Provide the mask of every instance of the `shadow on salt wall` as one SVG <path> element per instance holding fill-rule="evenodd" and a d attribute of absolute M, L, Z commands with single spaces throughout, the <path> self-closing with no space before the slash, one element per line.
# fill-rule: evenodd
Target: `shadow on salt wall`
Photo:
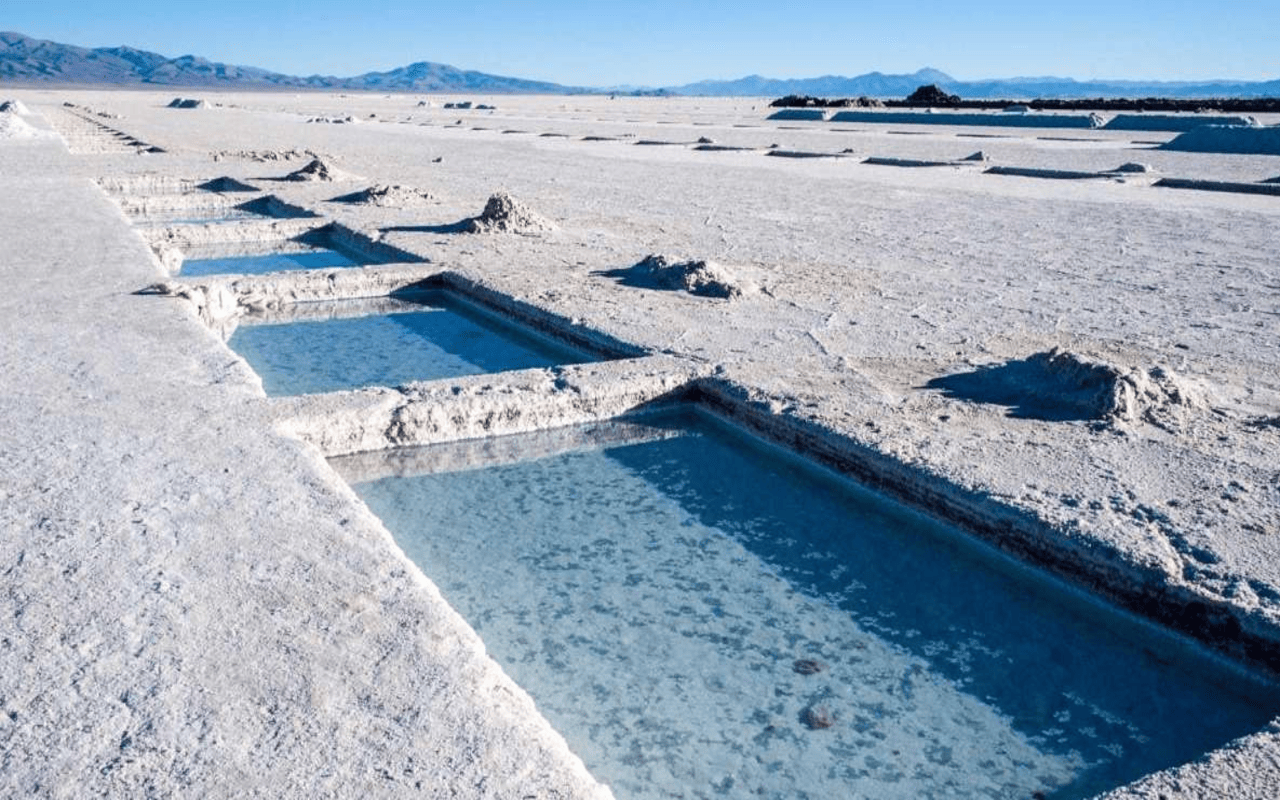
<path fill-rule="evenodd" d="M 1065 128 L 1088 129 L 1102 127 L 1104 119 L 1096 114 L 1073 115 L 1069 114 L 1015 113 L 986 113 L 883 111 L 839 111 L 828 120 L 833 123 L 870 123 L 998 127 L 1035 128 Z"/>
<path fill-rule="evenodd" d="M 470 232 L 469 226 L 475 218 L 469 217 L 453 223 L 413 225 L 390 226 L 379 229 L 383 233 L 416 233 L 439 234 L 460 234 Z"/>
<path fill-rule="evenodd" d="M 772 114 L 767 118 L 768 120 L 789 121 L 825 121 L 827 117 L 828 112 L 822 109 L 805 109 L 792 108 L 780 110 Z"/>
<path fill-rule="evenodd" d="M 1109 130 L 1166 132 L 1186 132 L 1204 125 L 1241 126 L 1249 127 L 1255 124 L 1254 120 L 1248 116 L 1195 114 L 1189 115 L 1131 114 L 1121 114 L 1108 121 L 1102 128 Z"/>
<path fill-rule="evenodd" d="M 1114 370 L 1080 361 L 1069 354 L 1050 351 L 1001 364 L 935 378 L 926 383 L 924 388 L 939 390 L 948 398 L 969 402 L 1005 406 L 1009 417 L 1045 421 L 1092 421 L 1106 419 L 1112 410 L 1117 375 Z"/>
<path fill-rule="evenodd" d="M 1161 146 L 1163 150 L 1195 152 L 1264 155 L 1280 155 L 1280 127 L 1254 127 L 1205 125 L 1182 134 Z"/>

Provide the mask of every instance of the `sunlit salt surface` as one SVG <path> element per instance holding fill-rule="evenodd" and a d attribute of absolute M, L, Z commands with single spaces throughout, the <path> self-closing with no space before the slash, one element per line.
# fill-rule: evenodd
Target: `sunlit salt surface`
<path fill-rule="evenodd" d="M 852 798 L 1083 798 L 1182 762 L 1264 726 L 1279 707 L 1273 690 L 1201 652 L 1019 567 L 945 527 L 735 432 L 701 413 L 579 430 L 346 457 L 333 462 L 405 550 L 482 637 L 489 652 L 523 688 L 593 773 L 624 800 L 679 797 Z"/>
<path fill-rule="evenodd" d="M 261 378 L 268 395 L 310 394 L 373 386 L 394 386 L 411 382 L 590 361 L 591 357 L 579 351 L 527 331 L 439 290 L 416 294 L 410 299 L 381 299 L 332 303 L 298 304 L 284 314 L 277 314 L 237 327 L 227 344 L 244 358 Z"/>
<path fill-rule="evenodd" d="M 230 255 L 206 255 L 199 249 L 193 249 L 182 262 L 179 272 L 185 277 L 192 277 L 221 274 L 262 274 L 279 271 L 357 266 L 358 260 L 331 248 L 291 243 L 284 249 L 263 245 L 260 251 L 240 252 Z"/>

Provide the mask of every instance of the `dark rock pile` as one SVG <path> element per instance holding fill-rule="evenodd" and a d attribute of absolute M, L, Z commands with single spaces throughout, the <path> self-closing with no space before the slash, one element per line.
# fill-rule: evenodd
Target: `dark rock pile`
<path fill-rule="evenodd" d="M 879 99 L 862 96 L 855 98 L 840 98 L 834 99 L 809 96 L 790 95 L 771 101 L 770 106 L 777 108 L 879 108 L 884 107 L 885 103 Z"/>
<path fill-rule="evenodd" d="M 944 107 L 954 107 L 960 105 L 961 99 L 958 95 L 948 94 L 935 84 L 931 84 L 918 88 L 906 98 L 906 105 L 911 106 Z"/>

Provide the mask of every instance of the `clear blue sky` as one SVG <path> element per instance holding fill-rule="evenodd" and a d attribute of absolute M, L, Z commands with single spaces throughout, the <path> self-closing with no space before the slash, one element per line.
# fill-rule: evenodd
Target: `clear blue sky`
<path fill-rule="evenodd" d="M 353 75 L 428 60 L 487 72 L 580 85 L 674 85 L 707 78 L 734 78 L 756 73 L 772 77 L 811 77 L 826 74 L 854 75 L 869 71 L 908 72 L 930 65 L 961 79 L 1045 75 L 1076 77 L 1183 80 L 1207 78 L 1270 79 L 1280 78 L 1280 0 L 1182 0 L 1043 2 L 838 2 L 631 0 L 455 3 L 407 0 L 1 0 L 0 29 L 90 47 L 126 44 L 170 56 L 190 54 L 293 74 Z"/>

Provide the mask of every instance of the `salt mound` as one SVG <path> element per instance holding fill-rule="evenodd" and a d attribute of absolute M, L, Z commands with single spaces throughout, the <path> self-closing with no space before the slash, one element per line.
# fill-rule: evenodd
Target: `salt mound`
<path fill-rule="evenodd" d="M 219 161 L 225 158 L 236 158 L 260 163 L 280 161 L 291 161 L 310 157 L 314 158 L 315 154 L 309 151 L 294 149 L 286 150 L 226 150 L 213 152 L 213 161 Z"/>
<path fill-rule="evenodd" d="M 759 289 L 754 283 L 740 279 L 728 268 L 712 262 L 697 260 L 678 262 L 661 255 L 648 255 L 634 268 L 656 288 L 683 290 L 698 296 L 728 299 L 732 299 L 755 293 Z"/>
<path fill-rule="evenodd" d="M 1150 369 L 1126 368 L 1091 360 L 1077 354 L 1057 348 L 1032 356 L 1029 361 L 1043 365 L 1045 374 L 1067 386 L 1096 387 L 1096 406 L 1099 418 L 1116 422 L 1131 423 L 1144 421 L 1172 431 L 1182 426 L 1190 412 L 1208 409 L 1208 399 L 1203 389 L 1192 382 L 1160 367 Z"/>
<path fill-rule="evenodd" d="M 331 182 L 357 179 L 357 176 L 338 169 L 325 161 L 320 157 L 316 157 L 303 167 L 285 176 L 281 180 L 301 182 Z"/>
<path fill-rule="evenodd" d="M 1181 134 L 1163 145 L 1160 149 L 1189 152 L 1230 153 L 1235 154 L 1280 155 L 1280 127 L 1250 127 L 1234 125 L 1205 125 Z"/>
<path fill-rule="evenodd" d="M 203 99 L 181 98 L 174 98 L 167 106 L 167 108 L 182 109 L 203 109 L 209 107 L 209 103 Z"/>
<path fill-rule="evenodd" d="M 1087 420 L 1118 424 L 1145 422 L 1173 431 L 1181 427 L 1192 413 L 1208 408 L 1207 392 L 1193 382 L 1159 367 L 1148 369 L 1122 367 L 1056 348 L 1026 358 L 966 373 L 945 376 L 928 381 L 927 388 L 941 389 L 951 397 L 967 401 L 1009 406 L 1011 416 L 1050 421 Z"/>
<path fill-rule="evenodd" d="M 358 205 L 382 207 L 407 207 L 423 205 L 434 199 L 430 194 L 410 187 L 398 185 L 375 185 L 361 191 L 334 198 L 330 201 Z"/>
<path fill-rule="evenodd" d="M 1133 162 L 1127 162 L 1116 168 L 1113 172 L 1122 173 L 1152 173 L 1156 172 L 1155 168 L 1151 165 L 1145 163 Z"/>
<path fill-rule="evenodd" d="M 961 161 L 972 162 L 985 162 L 989 160 L 989 157 L 984 153 L 986 152 L 979 150 L 961 159 Z"/>
<path fill-rule="evenodd" d="M 0 117 L 0 139 L 28 139 L 40 137 L 43 133 L 29 124 L 20 116 L 15 113 L 2 113 Z"/>
<path fill-rule="evenodd" d="M 1134 369 L 1127 372 L 1118 383 L 1114 398 L 1112 419 L 1125 422 L 1143 421 L 1174 432 L 1184 426 L 1192 414 L 1210 409 L 1209 394 L 1204 387 L 1189 379 L 1159 367 L 1148 370 Z"/>
<path fill-rule="evenodd" d="M 0 113 L 8 113 L 22 115 L 30 115 L 31 111 L 19 100 L 9 100 L 0 103 Z"/>
<path fill-rule="evenodd" d="M 556 226 L 550 221 L 539 215 L 504 191 L 500 191 L 489 198 L 482 213 L 466 222 L 465 230 L 471 233 L 488 233 L 501 232 L 528 235 L 555 230 Z"/>

